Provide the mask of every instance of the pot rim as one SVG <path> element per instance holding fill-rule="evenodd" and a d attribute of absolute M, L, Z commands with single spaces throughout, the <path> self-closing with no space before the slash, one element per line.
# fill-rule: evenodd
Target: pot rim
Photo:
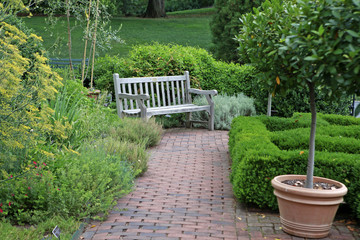
<path fill-rule="evenodd" d="M 335 197 L 342 196 L 346 195 L 346 194 L 348 190 L 346 186 L 342 183 L 331 179 L 320 177 L 314 176 L 314 181 L 322 181 L 327 183 L 336 184 L 334 185 L 341 187 L 337 189 L 328 190 L 312 189 L 293 186 L 283 183 L 281 182 L 285 180 L 298 179 L 306 179 L 306 175 L 279 175 L 272 179 L 271 183 L 275 190 L 277 190 L 296 194 L 305 196 L 324 197 L 324 198 L 329 197 Z"/>

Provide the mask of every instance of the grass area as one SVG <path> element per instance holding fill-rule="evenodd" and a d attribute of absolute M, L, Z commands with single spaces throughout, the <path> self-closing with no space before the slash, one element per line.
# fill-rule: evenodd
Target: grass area
<path fill-rule="evenodd" d="M 186 46 L 195 46 L 210 50 L 211 46 L 211 33 L 209 24 L 211 20 L 212 7 L 206 9 L 192 10 L 169 13 L 170 18 L 160 19 L 126 18 L 125 17 L 113 18 L 110 25 L 112 29 L 118 29 L 121 25 L 120 38 L 126 42 L 122 44 L 114 42 L 111 50 L 106 52 L 102 51 L 97 52 L 103 57 L 106 53 L 110 55 L 118 55 L 121 57 L 126 56 L 133 45 L 155 42 L 164 43 L 174 43 Z M 64 58 L 68 57 L 68 52 L 66 44 L 67 38 L 66 18 L 61 17 L 53 29 L 53 33 L 49 30 L 47 30 L 48 26 L 45 21 L 45 17 L 33 17 L 31 18 L 24 18 L 26 25 L 34 29 L 36 33 L 43 38 L 45 47 L 48 51 L 50 57 L 55 57 Z M 72 54 L 72 58 L 82 58 L 84 45 L 83 36 L 83 29 L 80 27 L 73 27 L 72 32 L 73 49 Z M 75 26 L 75 19 L 71 19 L 72 26 Z M 57 46 L 56 50 L 53 46 Z"/>

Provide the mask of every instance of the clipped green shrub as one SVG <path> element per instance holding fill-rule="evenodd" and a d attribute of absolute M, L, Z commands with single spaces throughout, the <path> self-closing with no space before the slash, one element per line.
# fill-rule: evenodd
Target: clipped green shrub
<path fill-rule="evenodd" d="M 311 123 L 311 114 L 309 113 L 294 113 L 292 118 L 270 117 L 272 118 L 270 118 L 266 116 L 259 116 L 259 118 L 266 126 L 269 131 L 281 131 L 290 129 L 301 128 L 309 128 Z M 322 118 L 318 118 L 317 121 L 317 125 L 325 126 L 330 125 L 329 123 Z"/>
<path fill-rule="evenodd" d="M 249 98 L 242 94 L 237 94 L 232 96 L 224 95 L 219 95 L 212 97 L 215 104 L 215 108 L 214 125 L 215 129 L 228 130 L 230 129 L 233 118 L 240 116 L 252 116 L 256 113 L 253 99 Z M 193 120 L 204 121 L 208 121 L 208 114 L 203 111 L 201 112 L 196 112 L 192 113 Z M 208 103 L 205 97 L 198 97 L 193 100 L 194 104 L 200 105 L 204 105 L 208 104 Z"/>
<path fill-rule="evenodd" d="M 185 70 L 190 72 L 191 83 L 192 87 L 204 89 L 215 89 L 219 91 L 217 92 L 231 95 L 243 92 L 246 95 L 253 96 L 253 89 L 257 87 L 254 68 L 245 65 L 241 66 L 237 64 L 231 63 L 230 64 L 215 60 L 206 50 L 193 47 L 187 47 L 173 44 L 165 45 L 156 43 L 149 45 L 138 45 L 133 47 L 126 59 L 107 56 L 97 59 L 94 71 L 95 81 L 96 87 L 110 92 L 114 92 L 112 73 L 118 73 L 120 77 L 139 77 L 150 76 L 183 75 Z"/>
<path fill-rule="evenodd" d="M 273 194 L 273 189 L 270 182 L 275 176 L 285 174 L 306 174 L 308 150 L 298 145 L 302 140 L 301 135 L 308 135 L 307 120 L 307 114 L 298 113 L 292 118 L 280 120 L 276 118 L 272 121 L 265 121 L 263 117 L 238 117 L 233 120 L 231 129 L 229 135 L 229 149 L 232 162 L 231 179 L 235 196 L 245 203 L 253 203 L 261 207 L 277 208 L 276 198 Z M 336 133 L 339 134 L 348 134 L 352 129 L 359 128 L 359 125 L 347 126 L 348 129 L 340 130 L 344 127 L 334 125 L 329 123 L 325 124 L 325 118 L 336 118 L 330 115 L 319 114 L 318 119 L 322 121 L 318 126 L 317 144 L 321 146 L 326 146 L 326 151 L 321 151 L 317 148 L 315 164 L 315 175 L 332 179 L 342 182 L 348 187 L 349 191 L 345 197 L 345 201 L 359 218 L 360 216 L 359 208 L 360 200 L 360 196 L 358 193 L 360 190 L 360 154 L 352 154 L 341 152 L 335 152 L 336 144 L 343 144 L 351 150 L 358 151 L 349 144 L 339 141 L 335 144 L 331 144 L 327 142 L 329 139 L 333 140 L 329 135 Z M 291 130 L 286 130 L 283 126 L 281 131 L 275 132 L 271 132 L 268 128 L 273 125 L 279 125 L 287 121 L 292 124 L 287 124 Z M 304 116 L 304 120 L 298 122 L 299 128 L 293 127 L 293 123 L 300 115 Z M 277 144 L 282 144 L 286 141 L 287 149 L 280 150 Z M 348 138 L 349 143 L 357 144 L 359 140 L 354 138 Z M 352 117 L 340 116 L 338 117 L 344 121 Z M 276 142 L 272 139 L 282 137 Z M 285 134 L 290 132 L 294 133 L 290 136 Z M 279 127 L 272 127 L 273 130 Z"/>
<path fill-rule="evenodd" d="M 354 138 L 342 136 L 328 136 L 326 131 L 320 129 L 317 133 L 315 145 L 315 149 L 318 151 L 340 152 L 354 154 L 360 154 L 360 140 Z M 300 149 L 304 150 L 308 149 L 308 145 L 309 139 L 310 128 L 303 128 L 301 129 L 296 129 L 274 132 L 271 137 L 271 141 L 282 150 L 293 150 Z M 335 128 L 328 128 L 325 130 L 332 130 Z M 360 128 L 358 125 L 357 128 Z M 321 129 L 321 127 L 318 128 Z"/>
<path fill-rule="evenodd" d="M 242 93 L 249 97 L 253 98 L 257 113 L 266 114 L 268 92 L 260 83 L 257 70 L 253 67 L 249 65 L 241 65 L 233 63 L 228 63 L 215 60 L 206 50 L 198 48 L 175 45 L 164 45 L 157 43 L 149 45 L 138 45 L 133 47 L 127 58 L 121 58 L 114 56 L 106 56 L 97 59 L 94 71 L 96 88 L 110 92 L 114 92 L 113 81 L 113 73 L 119 73 L 120 77 L 138 77 L 149 76 L 182 75 L 187 69 L 190 73 L 192 87 L 204 89 L 208 90 L 215 89 L 221 94 L 233 95 Z M 277 111 L 278 116 L 290 117 L 295 112 L 309 112 L 308 94 L 306 89 L 300 88 L 295 90 L 290 90 L 284 97 L 276 95 L 273 99 L 273 109 Z M 329 101 L 323 92 L 318 91 L 317 96 L 317 108 L 320 113 L 348 114 L 348 108 L 350 98 L 344 96 L 337 101 Z"/>

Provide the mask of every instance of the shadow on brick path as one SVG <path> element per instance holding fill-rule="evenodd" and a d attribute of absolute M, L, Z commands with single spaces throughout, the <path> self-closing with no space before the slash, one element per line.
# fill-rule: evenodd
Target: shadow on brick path
<path fill-rule="evenodd" d="M 108 239 L 164 239 L 168 240 L 199 239 L 253 240 L 258 239 L 288 239 L 297 240 L 302 238 L 293 237 L 282 232 L 277 213 L 255 209 L 249 209 L 236 202 L 232 192 L 232 187 L 229 181 L 230 163 L 228 152 L 228 131 L 209 131 L 202 129 L 172 129 L 166 131 L 159 145 L 149 151 L 151 155 L 148 165 L 148 171 L 136 181 L 136 188 L 133 192 L 118 200 L 118 204 L 109 215 L 106 221 L 100 222 L 93 221 L 79 239 L 103 240 Z M 335 223 L 328 238 L 341 240 L 360 239 L 356 226 L 352 223 L 339 221 Z"/>

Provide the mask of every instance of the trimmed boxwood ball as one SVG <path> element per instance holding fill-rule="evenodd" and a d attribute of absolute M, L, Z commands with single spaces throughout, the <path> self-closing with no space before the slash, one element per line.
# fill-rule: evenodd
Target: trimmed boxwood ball
<path fill-rule="evenodd" d="M 297 113 L 291 118 L 283 118 L 259 116 L 255 117 L 238 117 L 233 120 L 229 134 L 229 149 L 232 162 L 232 168 L 230 178 L 232 183 L 235 196 L 245 203 L 252 203 L 262 207 L 277 208 L 276 198 L 273 194 L 273 189 L 270 182 L 274 176 L 286 174 L 306 174 L 308 152 L 307 148 L 310 123 L 310 113 Z M 315 163 L 315 175 L 336 180 L 345 184 L 349 191 L 345 197 L 345 201 L 356 215 L 360 219 L 360 165 L 359 142 L 360 120 L 349 116 L 344 116 L 324 114 L 318 114 L 317 148 Z"/>

